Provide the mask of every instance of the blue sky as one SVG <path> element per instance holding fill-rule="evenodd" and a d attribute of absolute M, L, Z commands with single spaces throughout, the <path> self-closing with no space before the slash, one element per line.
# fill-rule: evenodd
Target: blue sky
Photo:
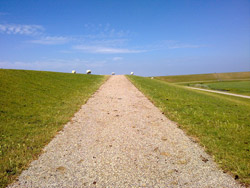
<path fill-rule="evenodd" d="M 191 0 L 187 1 L 175 0 L 128 0 L 124 1 L 112 0 L 91 0 L 87 1 L 81 0 L 39 0 L 33 1 L 21 0 L 0 0 L 0 68 L 40 70 L 63 72 L 70 72 L 74 70 L 81 73 L 90 68 L 94 74 L 109 74 L 113 71 L 117 74 L 127 74 L 132 71 L 139 75 L 145 76 L 191 74 L 221 72 L 250 71 L 250 0 L 209 0 L 205 1 Z"/>

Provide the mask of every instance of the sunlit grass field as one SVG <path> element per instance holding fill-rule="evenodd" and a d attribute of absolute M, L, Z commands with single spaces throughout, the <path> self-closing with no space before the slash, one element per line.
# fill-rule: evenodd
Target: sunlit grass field
<path fill-rule="evenodd" d="M 224 81 L 220 82 L 202 82 L 194 84 L 194 83 L 185 84 L 185 85 L 193 87 L 198 87 L 202 88 L 215 90 L 222 91 L 239 94 L 245 95 L 249 95 L 250 97 L 250 81 Z"/>
<path fill-rule="evenodd" d="M 170 119 L 178 123 L 179 126 L 189 135 L 196 138 L 199 142 L 214 158 L 218 165 L 226 171 L 238 176 L 239 176 L 239 181 L 250 185 L 250 100 L 248 99 L 234 97 L 200 91 L 192 90 L 180 85 L 177 85 L 154 79 L 135 76 L 128 76 L 129 80 L 140 90 Z"/>
<path fill-rule="evenodd" d="M 230 73 L 220 73 L 202 74 L 185 75 L 169 76 L 164 76 L 154 77 L 157 79 L 168 82 L 173 83 L 188 82 L 186 83 L 192 82 L 209 81 L 207 82 L 217 81 L 221 81 L 240 80 L 250 80 L 250 72 L 234 72 Z"/>
<path fill-rule="evenodd" d="M 74 114 L 100 86 L 107 78 L 106 76 L 74 74 L 35 71 L 15 70 L 8 70 L 0 69 L 0 187 L 4 187 L 9 183 L 34 159 L 40 154 L 43 147 L 55 136 L 56 132 L 60 130 L 66 122 L 68 122 Z"/>

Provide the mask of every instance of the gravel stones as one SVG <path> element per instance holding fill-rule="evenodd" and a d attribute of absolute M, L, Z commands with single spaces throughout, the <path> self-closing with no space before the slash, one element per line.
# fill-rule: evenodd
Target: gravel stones
<path fill-rule="evenodd" d="M 88 101 L 64 128 L 44 149 L 44 153 L 36 160 L 32 162 L 29 168 L 22 173 L 16 182 L 8 187 L 112 187 L 241 187 L 230 175 L 222 172 L 215 164 L 209 155 L 205 153 L 200 146 L 189 139 L 174 123 L 169 120 L 140 92 L 123 76 L 112 76 Z"/>

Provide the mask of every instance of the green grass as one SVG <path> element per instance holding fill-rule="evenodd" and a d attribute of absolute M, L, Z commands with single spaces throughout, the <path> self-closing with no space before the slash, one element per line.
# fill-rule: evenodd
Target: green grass
<path fill-rule="evenodd" d="M 235 72 L 231 73 L 222 73 L 204 74 L 185 75 L 170 76 L 166 76 L 154 77 L 157 79 L 172 83 L 185 82 L 190 82 L 209 81 L 219 81 L 238 80 L 250 80 L 250 72 Z"/>
<path fill-rule="evenodd" d="M 40 154 L 42 149 L 55 135 L 63 126 L 67 122 L 70 120 L 74 113 L 78 111 L 81 105 L 85 103 L 87 100 L 99 87 L 107 78 L 106 76 L 91 75 L 73 74 L 48 72 L 17 70 L 8 70 L 0 69 L 0 162 L 0 187 L 4 187 L 20 174 L 21 171 L 26 168 L 28 164 Z"/>
<path fill-rule="evenodd" d="M 245 95 L 249 95 L 250 97 L 250 81 L 224 81 L 222 82 L 215 82 L 207 83 L 201 82 L 197 84 L 190 83 L 185 85 L 187 85 L 193 87 L 200 87 L 202 88 L 215 90 L 224 91 L 232 93 L 240 94 Z"/>
<path fill-rule="evenodd" d="M 250 104 L 250 100 L 248 99 L 234 97 L 200 91 L 197 91 L 185 88 L 182 86 L 169 83 L 158 80 L 135 76 L 128 76 L 131 82 L 139 89 L 157 106 L 161 109 L 168 118 L 178 123 L 180 127 L 188 134 L 196 138 L 202 146 L 204 146 L 207 152 L 212 155 L 221 168 L 222 168 L 226 171 L 239 176 L 239 180 L 244 183 L 250 184 Z"/>

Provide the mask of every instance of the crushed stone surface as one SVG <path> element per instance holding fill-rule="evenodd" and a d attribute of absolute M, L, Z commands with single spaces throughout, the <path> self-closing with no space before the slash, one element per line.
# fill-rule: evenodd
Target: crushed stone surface
<path fill-rule="evenodd" d="M 167 119 L 144 95 L 129 82 L 125 76 L 111 76 L 75 115 L 71 122 L 67 123 L 62 131 L 59 132 L 56 136 L 44 149 L 44 153 L 36 160 L 32 162 L 27 170 L 23 171 L 16 182 L 8 187 L 44 187 L 63 187 L 67 188 L 80 187 L 197 187 L 208 188 L 212 187 L 216 188 L 223 187 L 241 187 L 230 175 L 225 173 L 217 167 L 213 160 L 200 146 L 185 135 L 183 131 L 178 128 L 176 124 Z"/>

